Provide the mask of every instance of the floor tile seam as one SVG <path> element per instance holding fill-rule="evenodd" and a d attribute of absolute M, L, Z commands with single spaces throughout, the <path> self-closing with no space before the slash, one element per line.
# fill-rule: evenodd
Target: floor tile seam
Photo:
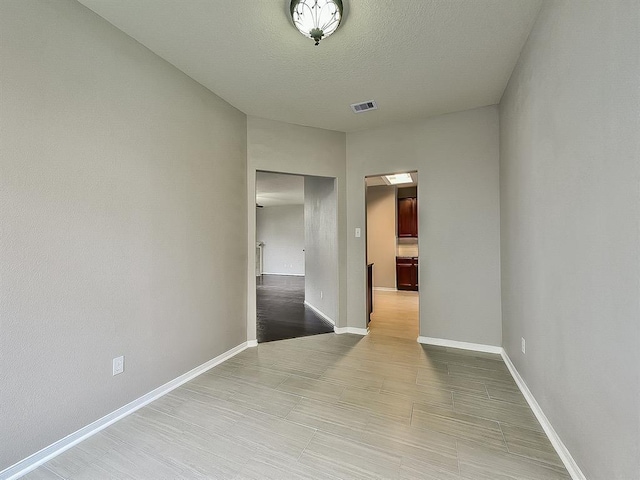
<path fill-rule="evenodd" d="M 473 375 L 462 374 L 458 372 L 450 373 L 449 374 L 450 377 L 458 379 L 465 379 L 474 381 L 480 383 L 486 383 L 487 381 L 491 382 L 502 383 L 506 386 L 509 385 L 515 385 L 513 377 L 509 376 L 505 376 L 504 380 L 499 378 L 485 377 Z"/>
<path fill-rule="evenodd" d="M 370 387 L 357 387 L 353 385 L 349 384 L 349 378 L 344 378 L 324 377 L 324 376 L 317 380 L 326 381 L 333 381 L 345 386 L 343 388 L 359 388 L 362 390 L 373 392 L 377 391 L 380 392 L 380 387 L 374 387 L 373 385 Z"/>
<path fill-rule="evenodd" d="M 294 407 L 294 408 L 301 402 L 304 400 L 308 400 L 317 401 L 325 403 L 331 404 L 335 403 L 328 399 L 326 400 L 315 397 L 309 396 L 307 392 L 302 392 L 295 394 L 301 397 L 301 400 Z M 285 392 L 287 391 L 279 390 L 277 391 L 282 392 L 280 391 Z M 335 404 L 338 400 L 336 399 Z"/>
<path fill-rule="evenodd" d="M 313 426 L 309 425 L 287 418 L 288 421 L 294 424 L 305 427 L 309 428 L 314 429 L 316 433 L 321 432 L 319 433 L 331 434 L 332 432 L 324 429 L 320 426 Z M 335 422 L 323 419 L 325 422 L 335 426 L 347 428 L 353 430 L 355 430 L 362 431 L 353 427 L 342 424 L 339 424 Z"/>
<path fill-rule="evenodd" d="M 211 403 L 205 400 L 212 398 L 221 401 L 229 401 L 225 398 L 211 396 L 198 391 L 192 390 L 182 386 L 177 389 L 171 392 L 166 393 L 152 402 L 148 404 L 143 407 L 144 408 L 148 407 L 160 412 L 167 413 L 155 407 L 154 404 L 159 401 L 166 397 L 176 398 L 183 401 L 177 406 L 183 406 L 191 402 L 201 405 L 211 405 Z M 183 388 L 189 392 L 205 397 L 204 399 L 195 398 L 193 397 L 183 397 L 181 390 Z"/>
<path fill-rule="evenodd" d="M 474 414 L 466 412 L 459 410 L 460 407 L 457 409 L 454 408 L 453 412 L 461 414 L 466 415 L 483 420 L 494 422 L 499 424 L 500 422 L 517 427 L 528 428 L 531 430 L 534 430 L 524 425 L 511 422 L 500 420 L 494 418 L 488 417 L 482 415 Z"/>
<path fill-rule="evenodd" d="M 262 393 L 270 393 L 277 392 L 285 395 L 298 397 L 297 395 L 291 394 L 285 391 L 281 391 L 277 390 L 273 387 L 258 383 L 253 381 L 238 379 L 238 380 L 243 386 L 247 385 L 255 388 Z M 226 391 L 230 395 L 234 395 L 241 394 L 250 395 L 235 389 L 230 391 Z M 204 394 L 213 398 L 220 398 L 215 396 Z M 184 384 L 185 388 L 188 389 L 187 384 Z M 236 378 L 234 377 L 224 377 L 227 378 Z M 196 392 L 197 393 L 203 393 L 201 392 Z"/>
<path fill-rule="evenodd" d="M 450 451 L 450 447 L 443 446 L 438 442 L 434 442 L 438 445 L 434 447 L 433 444 L 427 444 L 417 440 L 413 443 L 402 439 L 398 439 L 390 437 L 384 437 L 400 445 L 427 452 L 446 456 L 447 452 L 442 451 L 445 449 Z M 381 434 L 367 430 L 368 424 L 362 432 L 365 435 L 373 435 L 384 436 Z M 360 441 L 362 443 L 375 447 L 375 445 L 362 437 Z M 422 457 L 416 457 L 405 453 L 399 455 L 403 457 L 414 458 L 420 459 Z M 444 437 L 449 437 L 449 434 L 437 432 Z M 457 446 L 452 448 L 457 457 Z M 410 425 L 407 425 L 408 428 L 417 428 Z M 451 440 L 456 441 L 455 437 L 451 437 Z"/>
<path fill-rule="evenodd" d="M 332 400 L 330 394 L 324 394 L 321 392 L 314 392 L 320 394 L 324 396 L 324 399 L 320 399 L 316 397 L 309 396 L 309 392 L 307 391 L 301 392 L 293 395 L 299 395 L 301 398 L 299 404 L 303 400 L 310 400 L 318 402 L 326 403 L 332 405 L 338 404 L 339 396 L 341 396 L 344 391 L 346 387 L 341 385 L 337 385 L 342 389 L 335 400 Z M 277 390 L 280 391 L 287 391 L 285 390 Z"/>
<path fill-rule="evenodd" d="M 182 474 L 192 473 L 196 473 L 203 476 L 203 472 L 199 469 L 203 467 L 201 467 L 199 463 L 192 466 L 188 463 L 178 459 L 165 457 L 161 457 L 164 464 L 181 471 Z M 199 452 L 207 454 L 225 461 L 225 458 L 213 452 L 196 447 Z M 243 460 L 237 463 L 242 464 L 236 468 L 235 465 L 230 469 L 234 470 L 236 475 L 239 473 L 246 464 L 247 460 Z M 158 460 L 159 458 L 155 455 L 151 456 Z M 234 465 L 236 462 L 234 459 Z M 205 478 L 204 476 L 199 478 Z"/>
<path fill-rule="evenodd" d="M 50 473 L 63 480 L 68 480 L 69 477 L 61 475 L 56 472 L 49 467 L 48 464 L 49 462 L 46 463 L 42 465 L 42 469 L 43 468 L 49 471 Z M 89 464 L 85 465 L 87 466 L 91 465 Z"/>
<path fill-rule="evenodd" d="M 290 375 L 292 374 L 287 374 L 285 378 L 277 385 L 273 387 L 268 387 L 272 389 L 272 390 L 276 390 L 282 393 L 291 393 L 289 392 L 283 392 L 277 389 L 292 376 Z"/>
<path fill-rule="evenodd" d="M 154 408 L 155 411 L 177 419 L 187 424 L 198 428 L 209 434 L 212 433 L 203 426 L 169 413 L 160 411 Z M 282 417 L 248 407 L 243 407 L 256 413 L 270 418 L 275 421 L 286 419 L 286 416 Z M 258 428 L 264 431 L 270 432 L 280 436 L 284 436 L 266 428 L 253 426 L 253 428 Z M 240 424 L 241 419 L 237 419 L 232 422 L 234 424 L 229 427 L 232 429 Z M 244 419 L 249 419 L 251 418 L 241 412 L 236 412 Z M 298 424 L 287 419 L 290 423 L 312 429 L 313 427 Z M 223 435 L 217 431 L 212 434 L 221 437 L 227 437 L 227 435 Z M 233 437 L 229 437 L 233 444 L 242 445 L 238 442 L 233 440 Z M 201 448 L 196 446 L 200 450 L 204 450 Z M 295 408 L 295 406 L 291 409 Z"/>
<path fill-rule="evenodd" d="M 377 475 L 372 476 L 372 471 L 361 468 L 363 467 L 342 461 L 337 461 L 334 459 L 312 451 L 306 453 L 307 456 L 320 461 L 330 462 L 335 467 L 337 466 L 344 470 L 348 471 L 351 475 L 348 477 L 343 476 L 335 477 L 341 480 L 353 478 L 352 473 L 355 472 L 358 478 L 370 480 L 370 479 L 374 478 L 378 480 L 386 480 L 385 478 Z M 312 466 L 300 461 L 301 464 L 309 467 Z"/>
<path fill-rule="evenodd" d="M 556 471 L 560 473 L 564 473 L 568 474 L 566 468 L 558 456 L 558 463 L 552 463 L 543 459 L 535 457 L 530 456 L 522 453 L 514 452 L 509 450 L 505 453 L 507 453 L 515 459 L 521 459 L 534 465 L 550 469 Z"/>
<path fill-rule="evenodd" d="M 517 400 L 515 401 L 510 400 L 506 400 L 503 398 L 493 397 L 489 392 L 489 390 L 487 390 L 487 398 L 494 401 L 498 402 L 511 403 L 509 404 L 525 407 L 529 406 L 528 402 L 523 397 L 522 401 Z"/>
<path fill-rule="evenodd" d="M 456 447 L 459 452 L 458 442 L 462 441 L 467 443 L 476 444 L 482 446 L 486 445 L 486 442 L 483 443 L 482 440 L 476 439 L 471 438 L 467 436 L 452 432 L 443 432 L 439 430 L 433 428 L 417 425 L 411 425 L 412 427 L 429 432 L 431 432 L 450 437 L 456 441 Z M 496 445 L 485 447 L 489 449 L 497 451 L 502 453 L 506 453 L 506 447 L 501 443 Z"/>
<path fill-rule="evenodd" d="M 425 407 L 430 407 L 443 409 L 448 411 L 452 413 L 454 412 L 453 407 L 451 403 L 441 403 L 430 401 L 432 402 L 421 400 L 414 400 L 413 403 L 414 408 L 416 404 Z M 418 408 L 417 410 L 427 413 L 431 413 L 427 409 L 423 408 Z"/>
<path fill-rule="evenodd" d="M 461 475 L 460 459 L 459 450 L 459 443 L 458 439 L 455 440 L 456 452 L 456 456 L 458 472 L 457 471 L 458 475 Z"/>
<path fill-rule="evenodd" d="M 417 370 L 421 368 L 426 369 L 429 367 L 422 366 L 411 363 L 391 362 L 371 360 L 364 360 L 363 363 L 370 364 L 375 364 L 373 365 L 364 365 L 366 366 L 377 367 L 384 366 L 382 367 L 402 369 L 411 368 L 416 369 L 416 374 L 418 373 Z"/>
<path fill-rule="evenodd" d="M 314 432 L 313 433 L 300 453 L 297 457 L 296 459 L 296 463 L 298 463 L 300 459 L 313 439 L 316 435 L 318 431 L 319 430 L 314 428 Z"/>
<path fill-rule="evenodd" d="M 499 427 L 495 429 L 490 428 L 467 421 L 431 412 L 424 412 L 425 414 L 437 417 L 448 421 L 453 422 L 458 425 L 464 427 L 471 427 L 480 429 L 485 430 L 496 433 L 499 431 Z M 483 418 L 461 412 L 453 411 L 451 412 L 469 416 L 470 417 L 490 422 L 498 425 L 498 421 L 490 419 Z"/>
<path fill-rule="evenodd" d="M 175 466 L 175 462 L 165 457 L 156 457 L 156 450 L 149 449 L 138 446 L 127 439 L 123 439 L 119 437 L 114 437 L 113 434 L 108 434 L 113 438 L 120 442 L 120 443 L 133 449 L 148 454 L 154 458 L 159 458 L 164 464 L 168 463 Z M 239 442 L 233 437 L 215 432 L 212 434 L 203 427 L 199 425 L 190 423 L 190 425 L 200 428 L 210 435 L 214 435 L 231 443 L 238 446 L 251 449 L 245 442 L 243 443 Z M 201 452 L 212 455 L 217 458 L 224 459 L 224 457 L 216 453 L 197 445 L 191 447 Z M 114 450 L 113 448 L 96 458 L 96 460 L 100 460 L 108 453 Z M 152 432 L 155 440 L 158 432 Z"/>
<path fill-rule="evenodd" d="M 487 370 L 497 370 L 490 365 L 482 366 L 478 365 L 477 362 L 483 363 L 493 363 L 500 370 L 504 367 L 505 371 L 507 369 L 506 365 L 499 355 L 495 358 L 475 357 L 468 355 L 462 355 L 450 353 L 444 355 L 440 352 L 433 352 L 431 357 L 434 361 L 442 363 L 450 363 L 454 365 L 466 366 L 472 368 L 477 368 Z"/>
<path fill-rule="evenodd" d="M 375 413 L 370 407 L 358 404 L 347 402 L 340 400 L 338 400 L 336 404 L 337 405 L 348 408 L 358 410 L 363 410 L 369 415 L 373 413 Z"/>
<path fill-rule="evenodd" d="M 550 463 L 542 459 L 538 458 L 532 457 L 528 455 L 516 452 L 512 452 L 509 448 L 509 445 L 504 436 L 504 431 L 503 436 L 507 449 L 507 453 L 513 457 L 524 460 L 535 465 L 559 471 L 561 473 L 568 473 L 564 465 L 559 457 L 558 458 L 559 463 Z M 556 453 L 554 449 L 552 453 Z"/>
<path fill-rule="evenodd" d="M 510 451 L 508 441 L 507 443 L 506 439 L 502 426 L 501 422 L 498 422 L 498 423 L 505 447 L 507 451 L 507 453 L 511 453 Z"/>
<path fill-rule="evenodd" d="M 526 430 L 536 435 L 542 436 L 546 440 L 549 442 L 550 447 L 554 452 L 556 451 L 546 433 L 540 424 L 538 422 L 536 428 L 533 428 L 530 426 L 517 425 L 507 421 L 501 421 L 501 423 L 507 427 L 512 427 Z"/>
<path fill-rule="evenodd" d="M 435 401 L 430 401 L 427 399 L 418 398 L 422 395 L 429 395 L 429 393 L 419 393 L 409 395 L 402 393 L 385 390 L 381 389 L 380 394 L 383 395 L 396 397 L 400 397 L 413 403 L 419 403 L 430 404 L 436 406 L 444 406 L 445 404 Z M 452 391 L 444 390 L 441 394 L 446 392 L 453 393 Z"/>
<path fill-rule="evenodd" d="M 348 442 L 352 445 L 358 446 L 367 449 L 375 451 L 396 459 L 400 465 L 402 459 L 402 455 L 395 453 L 390 452 L 383 448 L 381 448 L 375 445 L 364 442 L 361 437 L 357 439 L 355 438 L 344 437 L 344 436 L 331 432 L 327 432 L 320 430 L 320 433 L 330 437 L 334 437 Z M 325 442 L 320 441 L 320 445 L 326 446 L 330 448 L 336 448 L 331 445 Z M 359 433 L 365 433 L 363 430 Z"/>
<path fill-rule="evenodd" d="M 319 378 L 315 378 L 308 376 L 302 375 L 295 373 L 288 373 L 289 377 L 293 377 L 295 378 L 313 381 L 320 381 L 324 383 L 331 383 L 335 385 L 336 384 L 335 382 L 331 382 L 327 379 L 322 377 L 322 373 Z M 290 378 L 287 378 L 275 388 L 278 388 Z"/>
<path fill-rule="evenodd" d="M 109 434 L 124 446 L 136 452 L 142 453 L 164 465 L 171 468 L 175 468 L 182 471 L 180 467 L 179 463 L 170 458 L 158 454 L 157 450 L 153 450 L 151 447 L 147 448 L 141 447 L 136 445 L 129 440 L 116 437 L 111 434 Z M 114 449 L 109 449 L 109 450 L 92 461 L 92 463 L 86 466 L 97 466 L 107 472 L 110 472 L 107 464 L 103 460 L 108 454 L 114 451 Z M 215 457 L 222 458 L 221 456 L 209 451 L 196 447 L 199 451 L 214 455 Z"/>
<path fill-rule="evenodd" d="M 183 418 L 177 415 L 171 413 L 158 410 L 150 406 L 154 411 L 163 414 L 176 419 L 192 427 L 196 427 L 197 429 L 201 430 L 207 434 L 211 435 L 220 436 L 220 437 L 225 436 L 218 430 L 212 432 L 206 428 L 206 427 L 188 419 Z M 236 419 L 231 421 L 230 428 L 235 428 L 239 423 L 241 419 Z M 263 415 L 271 416 L 275 419 L 280 418 L 270 414 L 266 412 L 261 412 L 257 410 L 252 410 L 254 411 Z M 241 412 L 235 412 L 243 419 L 248 417 Z M 247 407 L 244 408 L 251 410 Z"/>
<path fill-rule="evenodd" d="M 207 429 L 203 426 L 187 419 L 181 417 L 173 413 L 168 412 L 160 410 L 150 405 L 145 406 L 153 410 L 158 413 L 174 418 L 183 422 L 189 425 L 205 431 Z M 234 424 L 238 422 L 238 419 L 231 422 Z M 239 415 L 243 415 L 242 413 L 238 412 Z M 207 405 L 204 402 L 203 405 Z"/>
<path fill-rule="evenodd" d="M 512 408 L 521 410 L 521 414 L 525 412 L 530 413 L 535 416 L 533 412 L 528 404 L 522 404 L 496 398 L 489 396 L 487 398 L 476 395 L 469 394 L 464 392 L 455 392 L 458 394 L 470 398 L 467 402 L 464 401 L 464 399 L 460 399 L 461 403 L 473 403 L 474 400 L 490 401 L 493 405 L 487 405 L 487 407 L 502 408 L 508 409 Z M 481 408 L 485 408 L 484 404 Z"/>
<path fill-rule="evenodd" d="M 188 387 L 191 382 L 187 382 L 180 387 L 193 393 L 195 393 L 209 397 L 215 399 L 223 399 L 224 401 L 224 398 L 220 398 L 219 396 L 215 396 L 206 392 L 192 388 Z M 226 390 L 224 392 L 230 395 L 237 393 L 234 389 L 233 391 Z M 206 386 L 201 385 L 202 389 L 206 390 L 210 390 L 214 393 L 214 390 Z"/>

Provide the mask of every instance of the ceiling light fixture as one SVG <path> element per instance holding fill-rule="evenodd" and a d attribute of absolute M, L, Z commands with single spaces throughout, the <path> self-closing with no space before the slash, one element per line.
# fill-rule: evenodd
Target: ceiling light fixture
<path fill-rule="evenodd" d="M 342 18 L 343 8 L 342 0 L 291 0 L 290 11 L 293 22 L 296 28 L 305 36 L 314 39 L 316 47 L 322 38 L 326 38 L 336 31 L 340 24 Z"/>
<path fill-rule="evenodd" d="M 383 177 L 388 184 L 393 185 L 412 183 L 413 181 L 412 177 L 410 173 L 398 173 L 400 174 L 386 175 Z"/>

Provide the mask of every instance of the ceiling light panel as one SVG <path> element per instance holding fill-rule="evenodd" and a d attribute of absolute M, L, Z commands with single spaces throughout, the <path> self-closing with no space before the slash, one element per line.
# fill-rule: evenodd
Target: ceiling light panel
<path fill-rule="evenodd" d="M 386 175 L 384 177 L 390 185 L 396 185 L 401 184 L 412 183 L 413 181 L 412 177 L 410 173 L 398 173 L 400 174 Z"/>

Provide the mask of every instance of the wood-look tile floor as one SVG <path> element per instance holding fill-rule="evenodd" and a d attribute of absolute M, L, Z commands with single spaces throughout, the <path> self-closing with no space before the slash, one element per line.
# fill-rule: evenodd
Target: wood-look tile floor
<path fill-rule="evenodd" d="M 373 311 L 369 325 L 370 333 L 377 336 L 381 335 L 386 336 L 403 338 L 415 341 L 419 335 L 419 296 L 418 292 L 410 291 L 394 291 L 374 290 L 373 295 Z"/>
<path fill-rule="evenodd" d="M 246 350 L 86 440 L 27 475 L 27 479 L 254 479 L 367 479 L 489 480 L 503 479 L 534 480 L 570 478 L 499 356 L 418 344 L 416 340 L 375 334 L 367 336 L 325 334 L 267 343 Z"/>

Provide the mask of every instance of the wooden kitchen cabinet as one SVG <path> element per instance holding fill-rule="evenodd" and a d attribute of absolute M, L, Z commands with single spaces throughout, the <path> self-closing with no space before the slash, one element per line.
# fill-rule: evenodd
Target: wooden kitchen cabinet
<path fill-rule="evenodd" d="M 417 197 L 407 197 L 405 198 L 398 198 L 397 203 L 397 236 L 401 238 L 412 237 L 418 237 L 418 222 Z"/>
<path fill-rule="evenodd" d="M 396 257 L 396 281 L 398 290 L 403 290 L 418 291 L 418 257 Z"/>

